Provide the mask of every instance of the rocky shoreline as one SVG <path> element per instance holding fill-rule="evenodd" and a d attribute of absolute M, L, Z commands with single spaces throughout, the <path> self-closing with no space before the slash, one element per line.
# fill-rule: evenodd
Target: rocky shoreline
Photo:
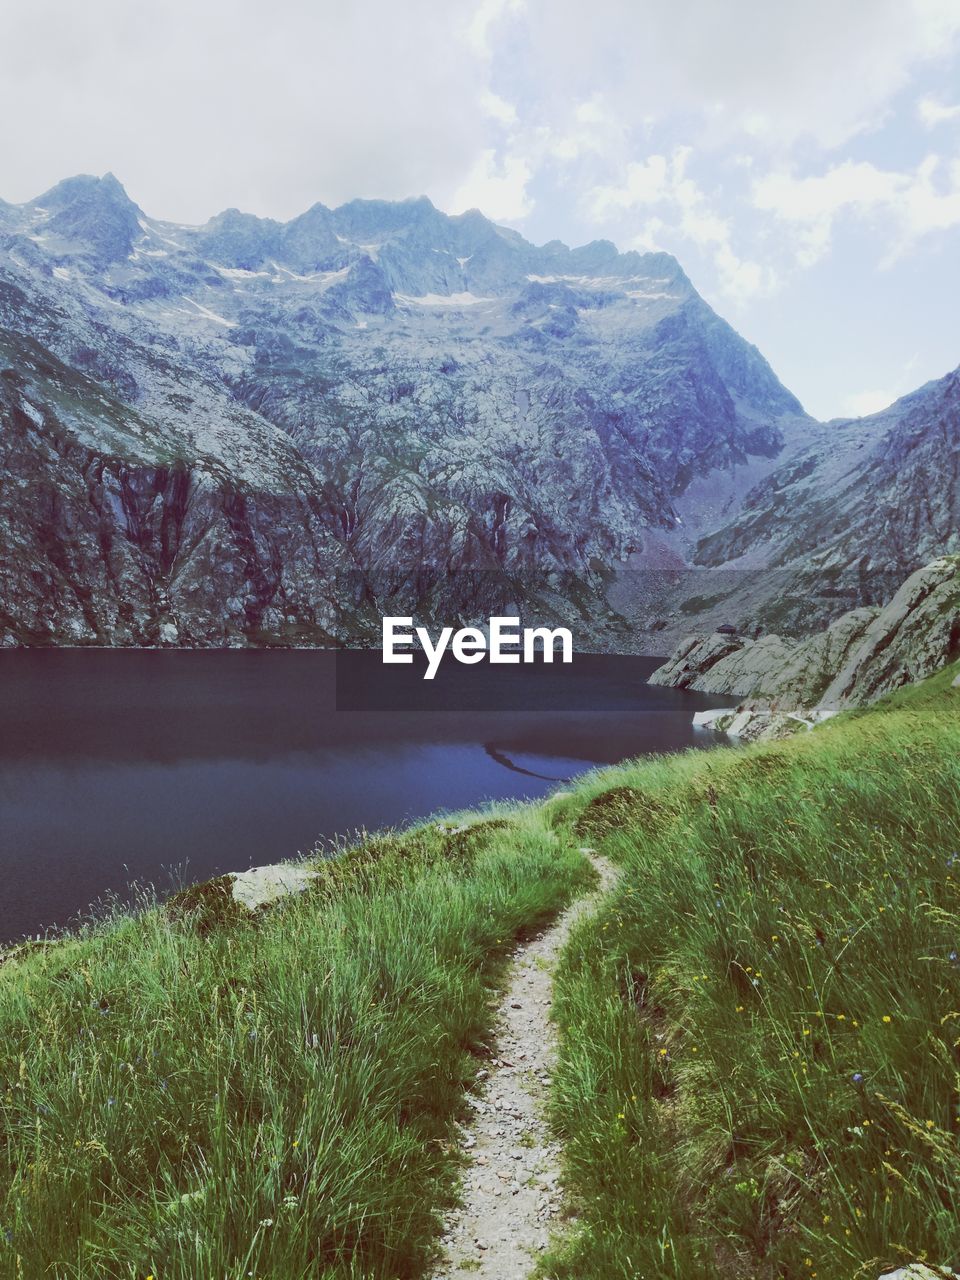
<path fill-rule="evenodd" d="M 960 557 L 946 555 L 912 574 L 883 608 L 859 608 L 841 616 L 824 631 L 800 640 L 773 634 L 751 638 L 728 632 L 688 636 L 650 678 L 650 684 L 715 694 L 730 694 L 743 700 L 734 707 L 698 713 L 693 723 L 745 739 L 780 737 L 807 730 L 842 710 L 865 704 L 938 671 L 960 653 Z"/>

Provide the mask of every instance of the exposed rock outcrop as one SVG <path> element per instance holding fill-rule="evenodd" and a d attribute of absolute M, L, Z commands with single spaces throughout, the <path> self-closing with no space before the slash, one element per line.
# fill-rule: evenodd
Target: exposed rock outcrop
<path fill-rule="evenodd" d="M 709 712 L 699 722 L 740 737 L 773 736 L 814 724 L 841 709 L 865 703 L 933 673 L 960 655 L 960 556 L 942 557 L 911 575 L 884 608 L 861 608 L 843 615 L 824 631 L 800 641 L 773 635 L 753 639 L 718 634 L 685 638 L 670 659 L 649 677 L 652 684 L 741 697 L 752 701 L 729 711 Z"/>
<path fill-rule="evenodd" d="M 877 1280 L 955 1280 L 957 1273 L 950 1267 L 933 1267 L 921 1262 L 914 1262 L 893 1271 L 883 1273 Z"/>
<path fill-rule="evenodd" d="M 317 876 L 317 872 L 308 866 L 290 863 L 269 865 L 252 868 L 244 872 L 232 873 L 232 895 L 235 901 L 252 911 L 304 891 Z"/>

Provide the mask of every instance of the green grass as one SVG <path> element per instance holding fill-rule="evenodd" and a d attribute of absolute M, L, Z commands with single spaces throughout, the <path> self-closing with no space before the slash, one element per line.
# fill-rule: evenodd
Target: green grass
<path fill-rule="evenodd" d="M 850 1280 L 914 1258 L 949 1265 L 960 1261 L 960 959 L 960 691 L 949 687 L 957 667 L 870 710 L 850 715 L 786 742 L 651 761 L 592 776 L 563 804 L 559 825 L 623 864 L 622 880 L 599 914 L 578 928 L 566 952 L 555 992 L 562 1042 L 554 1099 L 554 1120 L 566 1143 L 566 1180 L 579 1222 L 543 1269 L 545 1275 L 583 1280 L 647 1277 L 818 1277 Z"/>
<path fill-rule="evenodd" d="M 532 812 L 520 811 L 454 836 L 426 827 L 401 837 L 381 836 L 327 867 L 315 888 L 250 922 L 239 918 L 217 886 L 109 925 L 96 934 L 28 955 L 0 967 L 0 1276 L 26 1278 L 155 1277 L 159 1280 L 418 1276 L 435 1247 L 437 1209 L 450 1200 L 458 1170 L 452 1127 L 490 1028 L 490 985 L 515 939 L 549 916 L 592 875 L 583 857 L 564 849 Z"/>
<path fill-rule="evenodd" d="M 459 1166 L 454 1125 L 490 1034 L 493 990 L 516 940 L 545 921 L 592 879 L 579 846 L 594 845 L 623 866 L 620 883 L 568 943 L 555 986 L 561 1051 L 553 1086 L 553 1121 L 565 1144 L 566 1192 L 577 1221 L 540 1270 L 556 1280 L 873 1279 L 881 1269 L 916 1257 L 947 1264 L 960 1260 L 960 691 L 949 687 L 957 667 L 891 699 L 780 743 L 656 758 L 588 775 L 563 797 L 468 819 L 469 829 L 376 835 L 329 864 L 309 892 L 247 920 L 218 881 L 46 949 L 28 950 L 0 965 L 0 1278 L 15 1280 L 403 1279 L 425 1275 L 435 1254 L 439 1213 L 454 1197 Z"/>

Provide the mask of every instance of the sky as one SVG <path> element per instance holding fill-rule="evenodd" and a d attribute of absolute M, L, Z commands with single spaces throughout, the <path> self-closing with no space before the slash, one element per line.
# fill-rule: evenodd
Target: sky
<path fill-rule="evenodd" d="M 954 306 L 960 275 L 960 1 L 942 0 L 541 0 L 154 0 L 148 7 L 117 0 L 5 0 L 0 67 L 0 197 L 21 203 L 71 174 L 113 172 L 151 216 L 198 224 L 228 206 L 287 220 L 317 201 L 333 205 L 358 196 L 395 199 L 424 194 L 451 214 L 475 207 L 534 241 L 611 239 L 619 247 L 673 252 L 703 296 L 767 357 L 782 380 L 818 418 L 869 413 L 960 363 L 960 337 Z"/>

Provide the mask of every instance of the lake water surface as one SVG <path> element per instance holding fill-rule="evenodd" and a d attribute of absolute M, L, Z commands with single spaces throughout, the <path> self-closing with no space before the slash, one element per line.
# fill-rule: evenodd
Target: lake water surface
<path fill-rule="evenodd" d="M 455 667 L 427 686 L 411 668 L 383 668 L 377 654 L 338 656 L 325 652 L 257 651 L 186 652 L 45 650 L 0 653 L 0 941 L 68 922 L 106 893 L 125 895 L 131 882 L 147 882 L 167 893 L 180 878 L 195 879 L 297 856 L 334 835 L 392 825 L 494 799 L 539 797 L 585 769 L 641 754 L 713 744 L 713 736 L 691 729 L 693 711 L 721 703 L 699 695 L 651 688 L 644 682 L 658 659 L 580 656 L 567 668 Z"/>

